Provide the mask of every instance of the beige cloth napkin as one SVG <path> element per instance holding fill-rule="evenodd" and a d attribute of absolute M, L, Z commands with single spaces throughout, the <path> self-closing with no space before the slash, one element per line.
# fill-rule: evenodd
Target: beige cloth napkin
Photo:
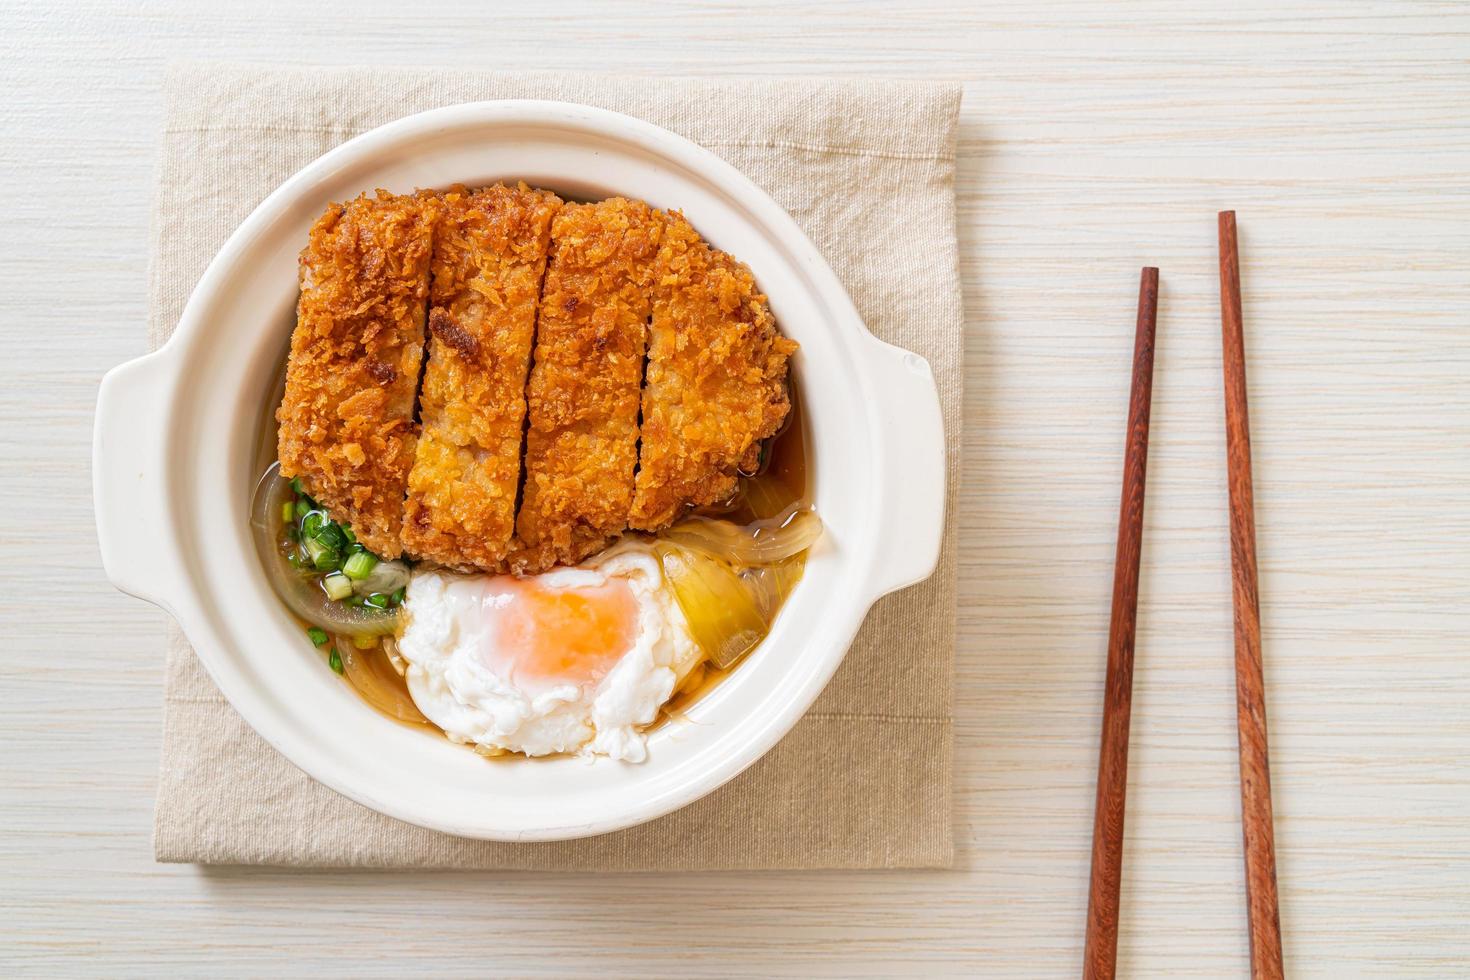
<path fill-rule="evenodd" d="M 465 101 L 511 98 L 556 99 L 604 107 L 652 121 L 705 145 L 751 177 L 793 215 L 837 271 L 874 334 L 928 357 L 938 380 L 948 434 L 951 514 L 959 465 L 962 335 L 953 188 L 959 86 L 798 80 L 742 81 L 365 69 L 306 70 L 193 64 L 170 72 L 153 233 L 150 337 L 155 346 L 166 340 L 203 269 L 232 230 L 280 181 L 349 137 L 412 112 Z M 759 869 L 942 867 L 951 864 L 951 715 L 955 596 L 954 533 L 932 580 L 877 603 L 841 669 L 809 713 L 767 757 L 712 796 L 647 825 L 582 841 L 512 844 L 474 841 L 432 832 L 379 815 L 312 781 L 269 747 L 227 705 L 177 630 L 169 643 L 164 732 L 154 843 L 160 861 L 334 867 L 596 870 Z"/>

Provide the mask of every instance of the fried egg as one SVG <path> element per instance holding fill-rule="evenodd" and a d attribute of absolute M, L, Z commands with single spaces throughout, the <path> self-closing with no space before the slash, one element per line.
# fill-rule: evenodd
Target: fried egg
<path fill-rule="evenodd" d="M 651 723 L 681 681 L 703 658 L 653 551 L 643 542 L 629 541 L 579 566 L 527 577 L 452 574 L 439 571 L 415 571 L 403 602 L 406 624 L 397 647 L 406 664 L 406 684 L 417 707 L 451 739 L 483 750 L 517 752 L 532 756 L 577 752 L 641 763 L 648 753 L 641 728 Z"/>

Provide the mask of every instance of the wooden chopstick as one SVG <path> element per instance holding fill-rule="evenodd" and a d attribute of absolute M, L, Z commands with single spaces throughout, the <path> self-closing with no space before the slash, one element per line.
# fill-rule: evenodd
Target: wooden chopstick
<path fill-rule="evenodd" d="M 1094 824 L 1084 966 L 1085 978 L 1110 978 L 1114 977 L 1118 927 L 1135 632 L 1145 492 L 1159 270 L 1147 266 L 1141 274 L 1115 565 Z"/>
<path fill-rule="evenodd" d="M 1219 259 L 1228 479 L 1229 492 L 1240 786 L 1252 977 L 1279 979 L 1283 972 L 1276 875 L 1258 597 L 1251 457 L 1235 213 L 1227 210 L 1218 215 Z"/>

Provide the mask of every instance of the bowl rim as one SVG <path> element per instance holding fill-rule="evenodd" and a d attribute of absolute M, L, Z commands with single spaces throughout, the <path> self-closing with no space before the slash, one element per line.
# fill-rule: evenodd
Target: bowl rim
<path fill-rule="evenodd" d="M 779 205 L 738 170 L 705 148 L 643 120 L 591 106 L 533 100 L 500 100 L 447 106 L 403 117 L 355 137 L 328 151 L 282 183 L 235 230 L 208 266 L 186 304 L 176 332 L 159 351 L 114 370 L 103 383 L 94 448 L 94 486 L 105 567 L 118 587 L 162 605 L 178 619 L 219 689 L 250 726 L 296 767 L 340 794 L 391 817 L 458 836 L 500 840 L 558 840 L 602 834 L 652 820 L 707 795 L 762 758 L 807 711 L 840 665 L 869 607 L 882 594 L 928 576 L 938 558 L 938 530 L 933 534 L 932 555 L 926 555 L 928 540 L 917 543 L 918 558 L 899 573 L 879 568 L 885 554 L 876 541 L 860 542 L 847 560 L 863 566 L 862 585 L 823 627 L 829 655 L 815 663 L 777 710 L 740 743 L 722 746 L 703 773 L 685 781 L 681 789 L 622 812 L 553 825 L 507 829 L 426 813 L 403 800 L 387 799 L 336 774 L 329 760 L 314 756 L 274 722 L 270 710 L 253 698 L 212 641 L 219 628 L 196 592 L 195 576 L 177 571 L 144 585 L 124 568 L 110 540 L 121 532 L 105 500 L 120 495 L 114 466 L 100 465 L 109 451 L 114 461 L 119 451 L 102 410 L 110 395 L 116 401 L 131 374 L 134 386 L 146 372 L 153 396 L 171 408 L 187 382 L 183 367 L 211 334 L 202 314 L 236 272 L 235 266 L 254 240 L 306 191 L 337 169 L 393 149 L 407 138 L 467 127 L 521 123 L 578 129 L 590 136 L 626 143 L 673 161 L 724 192 L 795 257 L 801 278 L 843 333 L 836 341 L 854 352 L 851 378 L 874 415 L 867 424 L 882 429 L 881 406 L 887 403 L 873 363 L 888 371 L 900 362 L 934 395 L 933 424 L 937 424 L 937 392 L 923 359 L 877 340 L 867 331 L 845 290 L 814 244 Z M 170 411 L 159 451 L 180 440 L 188 421 Z M 159 535 L 180 554 L 179 528 L 160 517 Z M 940 452 L 937 524 L 943 521 L 943 458 Z M 876 509 L 893 487 L 867 487 Z"/>

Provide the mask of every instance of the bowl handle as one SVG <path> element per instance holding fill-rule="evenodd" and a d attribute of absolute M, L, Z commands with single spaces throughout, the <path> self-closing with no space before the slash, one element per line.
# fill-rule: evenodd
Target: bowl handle
<path fill-rule="evenodd" d="M 946 486 L 946 439 L 936 383 L 929 363 L 917 354 L 875 339 L 868 363 L 877 405 L 877 440 L 883 485 L 882 513 L 893 525 L 883 536 L 873 579 L 875 597 L 924 581 L 933 573 L 938 561 L 944 529 Z"/>
<path fill-rule="evenodd" d="M 158 559 L 165 550 L 167 504 L 163 473 L 164 420 L 161 416 L 171 364 L 164 350 L 116 366 L 104 376 L 99 390 L 93 440 L 93 496 L 99 543 L 105 575 L 120 590 L 171 610 L 170 597 L 178 592 L 170 586 L 165 563 Z"/>

